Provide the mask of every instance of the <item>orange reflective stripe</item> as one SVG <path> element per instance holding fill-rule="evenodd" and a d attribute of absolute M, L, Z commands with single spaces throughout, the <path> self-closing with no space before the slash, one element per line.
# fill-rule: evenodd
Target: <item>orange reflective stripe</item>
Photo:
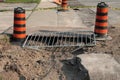
<path fill-rule="evenodd" d="M 14 14 L 15 17 L 20 18 L 25 18 L 25 14 L 23 13 L 21 14 Z"/>
<path fill-rule="evenodd" d="M 108 18 L 108 16 L 98 16 L 97 14 L 96 19 L 103 20 L 107 20 Z"/>
<path fill-rule="evenodd" d="M 26 28 L 24 27 L 20 27 L 18 28 L 14 27 L 14 30 L 17 31 L 26 31 Z"/>
<path fill-rule="evenodd" d="M 26 34 L 14 34 L 12 35 L 16 38 L 26 38 Z"/>
<path fill-rule="evenodd" d="M 107 30 L 103 30 L 95 29 L 95 31 L 96 33 L 105 34 L 109 31 Z"/>
<path fill-rule="evenodd" d="M 103 23 L 97 22 L 94 24 L 97 26 L 108 26 L 108 23 L 106 22 Z"/>
<path fill-rule="evenodd" d="M 22 20 L 18 21 L 14 21 L 14 24 L 26 24 L 26 21 L 25 20 Z"/>
<path fill-rule="evenodd" d="M 97 12 L 103 13 L 107 13 L 108 12 L 108 8 L 97 8 Z"/>

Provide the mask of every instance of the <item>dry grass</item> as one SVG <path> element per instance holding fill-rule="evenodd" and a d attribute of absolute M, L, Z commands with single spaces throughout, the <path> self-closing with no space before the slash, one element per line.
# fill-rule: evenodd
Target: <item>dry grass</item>
<path fill-rule="evenodd" d="M 9 44 L 10 43 L 10 39 L 9 36 L 5 35 L 0 35 L 0 44 Z"/>

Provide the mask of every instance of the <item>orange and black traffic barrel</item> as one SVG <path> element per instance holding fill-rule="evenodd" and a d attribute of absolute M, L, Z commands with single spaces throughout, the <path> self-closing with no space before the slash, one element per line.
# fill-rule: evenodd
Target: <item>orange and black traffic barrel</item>
<path fill-rule="evenodd" d="M 13 40 L 17 42 L 23 42 L 26 37 L 26 23 L 25 14 L 25 10 L 23 8 L 19 7 L 18 7 L 14 9 L 14 27 L 13 36 Z"/>
<path fill-rule="evenodd" d="M 68 5 L 67 0 L 62 0 L 62 5 L 61 5 L 63 10 L 65 11 L 68 10 Z"/>
<path fill-rule="evenodd" d="M 103 37 L 107 35 L 108 29 L 108 5 L 104 2 L 100 2 L 99 4 L 98 2 L 97 8 L 96 17 L 95 30 L 94 31 L 97 37 Z"/>

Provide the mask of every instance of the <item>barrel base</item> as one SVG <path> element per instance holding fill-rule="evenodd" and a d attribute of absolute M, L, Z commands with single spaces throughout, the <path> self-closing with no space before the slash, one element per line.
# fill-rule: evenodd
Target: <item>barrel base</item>
<path fill-rule="evenodd" d="M 99 41 L 112 40 L 112 37 L 107 35 L 105 36 L 96 36 L 96 40 Z"/>
<path fill-rule="evenodd" d="M 22 45 L 22 44 L 25 40 L 25 38 L 21 39 L 22 38 L 16 38 L 12 37 L 12 42 L 16 44 Z"/>
<path fill-rule="evenodd" d="M 68 12 L 70 10 L 66 9 L 58 9 L 58 11 L 64 12 Z"/>

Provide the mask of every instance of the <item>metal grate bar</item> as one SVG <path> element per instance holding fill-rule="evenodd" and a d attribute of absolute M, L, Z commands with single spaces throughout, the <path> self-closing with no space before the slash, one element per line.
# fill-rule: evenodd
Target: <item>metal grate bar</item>
<path fill-rule="evenodd" d="M 23 45 L 23 47 L 31 48 L 34 49 L 49 48 L 53 48 L 58 47 L 66 49 L 66 47 L 71 47 L 80 46 L 78 47 L 87 46 L 94 46 L 96 43 L 95 37 L 94 33 L 90 32 L 89 33 L 87 32 L 81 31 L 83 32 L 78 31 L 80 32 L 75 31 L 77 32 L 51 32 L 53 31 L 49 32 L 51 31 L 45 32 L 47 31 L 41 31 L 43 32 L 38 32 L 28 35 Z"/>

